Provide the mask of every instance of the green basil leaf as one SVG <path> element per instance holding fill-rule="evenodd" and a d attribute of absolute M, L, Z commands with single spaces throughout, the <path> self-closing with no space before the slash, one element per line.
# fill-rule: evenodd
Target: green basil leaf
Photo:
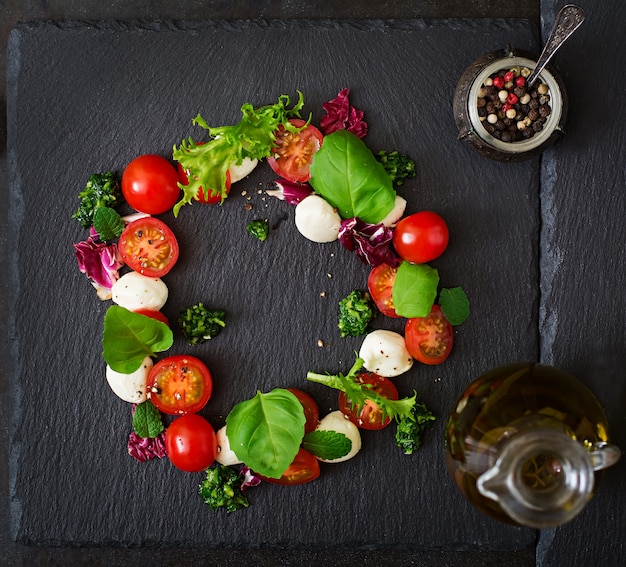
<path fill-rule="evenodd" d="M 302 406 L 294 394 L 285 389 L 277 388 L 266 394 L 259 392 L 254 398 L 238 403 L 231 411 L 226 419 L 226 431 L 230 446 L 238 458 L 256 473 L 271 478 L 280 478 L 296 457 L 304 435 L 305 418 Z"/>
<path fill-rule="evenodd" d="M 445 288 L 441 290 L 439 297 L 439 304 L 444 315 L 450 324 L 454 326 L 462 324 L 469 317 L 469 301 L 465 292 L 460 286 L 453 288 Z"/>
<path fill-rule="evenodd" d="M 104 318 L 104 328 L 102 341 L 104 358 L 106 362 L 114 371 L 127 374 L 131 373 L 138 369 L 146 356 L 153 356 L 157 353 L 169 349 L 173 343 L 173 333 L 166 324 L 146 316 L 132 312 L 120 306 L 112 305 L 107 311 Z"/>
<path fill-rule="evenodd" d="M 94 213 L 93 224 L 94 228 L 102 240 L 108 241 L 120 236 L 124 229 L 125 225 L 124 221 L 117 211 L 109 207 L 100 207 Z"/>
<path fill-rule="evenodd" d="M 396 194 L 391 179 L 380 162 L 375 157 L 363 141 L 355 135 L 345 130 L 339 130 L 326 136 L 319 151 L 315 154 L 310 167 L 310 185 L 337 210 L 340 216 L 345 219 L 357 217 L 368 223 L 376 224 L 381 222 L 394 207 Z"/>
<path fill-rule="evenodd" d="M 401 263 L 397 270 L 395 281 L 392 290 L 392 298 L 396 313 L 402 317 L 410 318 L 425 317 L 430 313 L 436 297 L 439 280 L 438 271 L 426 264 L 412 264 L 406 261 Z"/>
<path fill-rule="evenodd" d="M 149 399 L 145 402 L 136 405 L 132 423 L 133 429 L 137 435 L 143 438 L 156 438 L 164 429 L 160 412 Z"/>
<path fill-rule="evenodd" d="M 327 460 L 332 460 L 340 458 L 348 454 L 352 448 L 352 442 L 345 434 L 330 430 L 315 430 L 305 435 L 302 443 L 302 447 L 317 457 Z"/>

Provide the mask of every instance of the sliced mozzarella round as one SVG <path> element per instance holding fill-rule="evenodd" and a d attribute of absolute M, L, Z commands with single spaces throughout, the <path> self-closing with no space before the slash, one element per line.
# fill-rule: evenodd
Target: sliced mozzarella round
<path fill-rule="evenodd" d="M 364 362 L 364 367 L 371 372 L 390 378 L 397 376 L 409 370 L 412 366 L 414 361 L 406 346 L 405 338 L 398 333 L 387 330 L 375 330 L 366 336 L 361 346 L 359 356 Z"/>
<path fill-rule="evenodd" d="M 328 463 L 336 463 L 343 462 L 352 458 L 361 450 L 361 438 L 359 430 L 356 425 L 349 420 L 341 411 L 337 410 L 330 413 L 321 419 L 316 428 L 319 431 L 333 431 L 345 435 L 352 443 L 351 450 L 344 456 L 334 459 L 323 459 L 318 457 L 319 460 Z"/>
<path fill-rule="evenodd" d="M 216 461 L 223 465 L 229 466 L 239 464 L 242 462 L 231 449 L 228 438 L 226 434 L 226 426 L 224 426 L 216 432 L 218 448 L 216 457 Z"/>
<path fill-rule="evenodd" d="M 391 227 L 395 226 L 403 216 L 406 208 L 407 203 L 405 199 L 399 195 L 396 195 L 394 207 L 392 209 L 388 214 L 388 215 L 380 222 L 386 226 Z"/>
<path fill-rule="evenodd" d="M 341 224 L 341 218 L 335 209 L 324 199 L 318 195 L 310 195 L 297 204 L 295 211 L 295 223 L 297 228 L 302 235 L 311 241 L 320 243 L 331 242 L 337 240 Z"/>
<path fill-rule="evenodd" d="M 125 274 L 112 286 L 112 300 L 120 306 L 133 311 L 140 309 L 160 310 L 166 303 L 168 296 L 168 289 L 164 282 L 159 278 L 151 278 L 133 271 Z"/>
<path fill-rule="evenodd" d="M 231 164 L 228 169 L 230 173 L 231 183 L 234 183 L 244 178 L 250 174 L 254 170 L 258 163 L 258 159 L 253 159 L 246 157 L 244 157 L 241 164 Z"/>
<path fill-rule="evenodd" d="M 149 373 L 153 366 L 153 360 L 148 356 L 144 360 L 138 370 L 129 374 L 125 374 L 114 371 L 111 367 L 107 365 L 106 370 L 106 375 L 107 381 L 114 393 L 124 401 L 137 404 L 142 403 L 147 400 L 147 382 Z"/>

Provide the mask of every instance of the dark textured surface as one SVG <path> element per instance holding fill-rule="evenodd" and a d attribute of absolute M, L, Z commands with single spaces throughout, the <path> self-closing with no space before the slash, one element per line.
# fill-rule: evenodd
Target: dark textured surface
<path fill-rule="evenodd" d="M 479 54 L 509 41 L 535 51 L 538 42 L 533 27 L 521 22 L 408 22 L 399 24 L 274 23 L 63 26 L 22 26 L 12 34 L 9 61 L 11 215 L 15 271 L 11 333 L 19 387 L 14 390 L 15 426 L 11 455 L 12 530 L 18 542 L 45 544 L 94 544 L 322 548 L 341 546 L 352 548 L 518 550 L 532 547 L 534 532 L 501 526 L 471 510 L 448 481 L 442 457 L 443 417 L 467 382 L 484 369 L 507 360 L 536 358 L 538 346 L 536 313 L 538 160 L 512 166 L 477 160 L 473 150 L 457 142 L 449 99 L 470 52 Z M 446 285 L 463 284 L 474 303 L 472 318 L 457 333 L 457 351 L 443 368 L 418 368 L 397 382 L 406 393 L 415 386 L 440 418 L 420 454 L 409 460 L 392 447 L 389 431 L 363 437 L 366 446 L 358 461 L 326 468 L 320 481 L 294 489 L 265 486 L 254 493 L 252 508 L 237 515 L 211 514 L 194 494 L 200 477 L 176 472 L 166 461 L 137 466 L 123 451 L 129 428 L 129 406 L 113 397 L 102 379 L 99 338 L 104 309 L 74 265 L 70 244 L 85 235 L 66 220 L 75 208 L 74 194 L 92 171 L 123 167 L 136 154 L 149 151 L 167 154 L 171 145 L 190 133 L 189 119 L 200 110 L 210 122 L 233 122 L 242 100 L 262 104 L 300 88 L 317 120 L 321 103 L 347 84 L 353 89 L 354 103 L 368 110 L 371 148 L 396 147 L 415 156 L 419 177 L 403 190 L 411 210 L 433 208 L 448 218 L 453 237 L 449 251 L 437 266 Z M 223 209 L 192 207 L 171 223 L 185 250 L 175 271 L 166 278 L 172 292 L 165 310 L 168 315 L 197 298 L 220 303 L 233 315 L 226 334 L 200 352 L 217 375 L 216 394 L 204 413 L 216 422 L 238 401 L 270 387 L 302 384 L 305 370 L 346 370 L 357 343 L 337 340 L 334 304 L 352 288 L 364 285 L 368 270 L 336 245 L 320 246 L 301 241 L 290 222 L 283 222 L 264 245 L 242 237 L 247 203 L 238 190 Z M 265 201 L 255 192 L 273 177 L 263 168 L 242 185 L 252 195 L 253 211 L 276 220 L 293 212 L 286 204 Z M 53 178 L 57 197 L 43 211 L 34 197 Z M 482 340 L 492 329 L 495 309 L 505 340 L 494 344 Z M 324 410 L 334 407 L 334 396 L 312 387 Z M 298 36 L 289 57 L 280 57 L 280 44 Z M 53 256 L 56 268 L 42 280 L 37 272 Z M 32 109 L 39 99 L 49 103 L 45 119 Z M 306 60 L 313 46 L 325 45 L 323 56 Z M 373 76 L 372 64 L 394 59 Z M 500 179 L 514 171 L 513 179 L 503 188 Z M 41 320 L 49 305 L 63 305 Z M 297 332 L 283 327 L 286 315 Z M 333 346 L 318 350 L 318 338 Z"/>

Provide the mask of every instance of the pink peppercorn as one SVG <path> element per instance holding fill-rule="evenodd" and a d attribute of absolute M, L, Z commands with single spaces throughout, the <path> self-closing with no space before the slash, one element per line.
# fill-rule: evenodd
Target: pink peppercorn
<path fill-rule="evenodd" d="M 512 108 L 512 105 L 507 102 L 502 105 L 501 110 L 506 113 L 508 110 Z"/>
<path fill-rule="evenodd" d="M 504 85 L 505 82 L 503 77 L 499 76 L 497 76 L 493 78 L 493 86 L 494 86 L 499 89 L 501 89 Z"/>
<path fill-rule="evenodd" d="M 520 76 L 516 78 L 515 81 L 516 86 L 521 87 L 525 86 L 526 82 L 526 78 L 524 76 Z"/>
<path fill-rule="evenodd" d="M 507 97 L 507 102 L 508 104 L 513 105 L 517 103 L 518 101 L 519 100 L 517 95 L 512 92 L 510 92 Z"/>
<path fill-rule="evenodd" d="M 513 80 L 515 76 L 513 72 L 511 71 L 507 72 L 506 72 L 504 76 L 504 81 L 507 82 L 511 81 Z"/>

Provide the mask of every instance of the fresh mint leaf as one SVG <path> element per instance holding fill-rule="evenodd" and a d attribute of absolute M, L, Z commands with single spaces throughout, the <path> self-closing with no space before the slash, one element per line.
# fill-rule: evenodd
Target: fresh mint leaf
<path fill-rule="evenodd" d="M 143 438 L 156 438 L 164 429 L 160 412 L 149 399 L 140 404 L 136 405 L 133 417 L 133 429 L 137 435 Z"/>
<path fill-rule="evenodd" d="M 439 297 L 439 304 L 444 315 L 450 324 L 454 326 L 462 324 L 469 316 L 469 300 L 464 290 L 459 286 L 454 288 L 445 288 L 441 290 Z"/>
<path fill-rule="evenodd" d="M 271 478 L 280 478 L 296 457 L 304 435 L 305 416 L 301 404 L 294 394 L 285 389 L 276 388 L 268 393 L 257 392 L 254 398 L 237 403 L 226 418 L 226 432 L 232 450 L 243 463 L 260 475 Z"/>
<path fill-rule="evenodd" d="M 439 280 L 438 271 L 426 264 L 414 264 L 404 261 L 399 265 L 392 291 L 392 298 L 396 313 L 402 317 L 410 318 L 425 317 L 430 313 L 436 297 Z"/>
<path fill-rule="evenodd" d="M 302 447 L 317 457 L 327 460 L 332 460 L 340 458 L 348 454 L 352 448 L 352 442 L 345 434 L 329 430 L 314 430 L 303 437 Z"/>
<path fill-rule="evenodd" d="M 95 230 L 103 241 L 109 241 L 120 236 L 124 229 L 125 224 L 121 216 L 113 209 L 109 207 L 102 207 L 95 210 L 93 220 L 93 225 Z"/>
<path fill-rule="evenodd" d="M 173 333 L 166 324 L 146 316 L 132 312 L 120 306 L 112 305 L 107 311 L 104 318 L 104 327 L 102 340 L 104 360 L 114 371 L 126 374 L 130 374 L 139 368 L 146 356 L 154 356 L 159 352 L 169 349 L 173 343 Z"/>

